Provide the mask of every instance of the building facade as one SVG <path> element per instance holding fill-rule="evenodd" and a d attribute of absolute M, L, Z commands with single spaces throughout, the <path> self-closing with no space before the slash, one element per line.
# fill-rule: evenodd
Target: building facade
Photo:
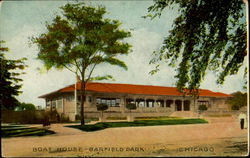
<path fill-rule="evenodd" d="M 226 104 L 226 100 L 231 96 L 225 93 L 213 92 L 209 90 L 201 89 L 199 91 L 199 96 L 196 100 L 191 96 L 181 94 L 175 87 L 169 87 L 145 85 L 119 84 L 91 82 L 87 84 L 86 91 L 86 97 L 84 105 L 84 109 L 85 117 L 98 118 L 100 114 L 95 105 L 102 103 L 107 104 L 109 108 L 105 111 L 106 117 L 126 117 L 130 111 L 126 108 L 126 104 L 131 103 L 136 104 L 136 109 L 131 111 L 135 117 L 156 116 L 178 116 L 193 117 L 197 115 L 199 106 L 204 105 L 210 110 L 228 110 L 229 106 Z M 74 84 L 42 96 L 39 98 L 44 98 L 46 102 L 46 110 L 56 110 L 59 114 L 67 116 L 73 122 L 80 114 L 80 82 L 76 85 Z"/>

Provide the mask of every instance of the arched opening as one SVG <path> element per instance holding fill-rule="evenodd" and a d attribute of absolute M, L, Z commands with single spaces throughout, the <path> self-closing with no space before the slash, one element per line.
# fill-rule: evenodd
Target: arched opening
<path fill-rule="evenodd" d="M 169 108 L 170 108 L 173 103 L 173 100 L 166 100 L 166 107 Z"/>
<path fill-rule="evenodd" d="M 182 101 L 180 100 L 175 100 L 175 110 L 178 111 L 182 111 Z"/>
<path fill-rule="evenodd" d="M 184 111 L 190 111 L 190 101 L 189 100 L 185 100 L 184 103 Z"/>
<path fill-rule="evenodd" d="M 152 108 L 150 107 L 154 107 L 154 100 L 152 99 L 147 99 L 146 102 L 146 106 Z"/>
<path fill-rule="evenodd" d="M 164 107 L 164 100 L 157 100 L 156 102 L 159 108 L 160 107 Z"/>
<path fill-rule="evenodd" d="M 136 106 L 139 107 L 145 107 L 145 100 L 143 99 L 136 99 Z"/>

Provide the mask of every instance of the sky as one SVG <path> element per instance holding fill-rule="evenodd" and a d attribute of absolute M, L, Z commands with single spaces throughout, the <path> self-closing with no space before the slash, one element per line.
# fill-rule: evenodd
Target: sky
<path fill-rule="evenodd" d="M 54 69 L 47 71 L 39 71 L 43 66 L 42 62 L 37 59 L 38 49 L 35 44 L 30 44 L 30 37 L 36 37 L 46 31 L 45 22 L 50 23 L 56 14 L 62 13 L 59 7 L 65 5 L 68 1 L 59 0 L 57 1 L 8 1 L 0 2 L 0 40 L 6 41 L 5 46 L 11 50 L 5 55 L 9 59 L 19 59 L 25 57 L 28 59 L 25 63 L 29 66 L 25 70 L 26 74 L 19 77 L 23 79 L 22 93 L 17 98 L 22 102 L 32 103 L 38 106 L 45 106 L 44 99 L 38 98 L 39 96 L 75 83 L 75 75 L 66 69 L 61 71 Z M 168 31 L 172 28 L 173 21 L 178 15 L 177 10 L 173 9 L 164 10 L 162 16 L 153 20 L 141 18 L 147 14 L 147 8 L 154 3 L 149 0 L 140 1 L 120 0 L 97 0 L 90 3 L 94 6 L 99 5 L 105 6 L 108 13 L 104 16 L 111 19 L 116 19 L 122 22 L 121 28 L 131 31 L 132 36 L 125 40 L 132 45 L 132 52 L 128 55 L 118 57 L 126 63 L 128 67 L 127 71 L 121 68 L 103 64 L 96 68 L 93 75 L 104 75 L 108 74 L 114 77 L 116 81 L 103 81 L 101 82 L 150 85 L 169 86 L 174 87 L 176 82 L 174 77 L 176 73 L 175 69 L 166 65 L 162 65 L 160 71 L 153 76 L 148 73 L 155 67 L 148 64 L 152 56 L 152 52 L 160 48 L 164 38 L 168 35 Z M 207 89 L 218 92 L 230 93 L 238 91 L 243 91 L 243 84 L 244 82 L 242 78 L 244 70 L 242 66 L 237 75 L 228 76 L 223 85 L 216 85 L 216 75 L 212 72 L 208 72 L 202 83 L 200 88 Z M 245 66 L 248 61 L 244 61 Z"/>

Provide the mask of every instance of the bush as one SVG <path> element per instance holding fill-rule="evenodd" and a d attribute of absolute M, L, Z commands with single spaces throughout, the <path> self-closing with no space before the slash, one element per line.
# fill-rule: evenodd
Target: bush
<path fill-rule="evenodd" d="M 97 110 L 100 111 L 101 111 L 101 120 L 103 117 L 103 111 L 107 110 L 108 109 L 108 105 L 106 104 L 100 103 L 102 104 L 97 104 L 96 107 L 97 105 Z"/>
<path fill-rule="evenodd" d="M 105 119 L 110 120 L 126 120 L 128 118 L 124 117 L 108 117 Z"/>
<path fill-rule="evenodd" d="M 100 103 L 102 104 L 97 104 L 96 106 L 98 111 L 104 111 L 108 109 L 108 105 L 106 104 Z"/>
<path fill-rule="evenodd" d="M 207 110 L 207 106 L 205 105 L 200 105 L 199 108 L 200 111 L 206 111 Z"/>
<path fill-rule="evenodd" d="M 234 110 L 239 110 L 240 108 L 240 106 L 239 105 L 235 105 L 235 104 L 231 106 L 231 109 Z"/>
<path fill-rule="evenodd" d="M 18 107 L 22 110 L 36 110 L 35 105 L 31 103 L 26 103 L 22 102 L 24 103 L 19 103 L 19 106 Z"/>
<path fill-rule="evenodd" d="M 127 105 L 126 103 L 126 108 L 130 110 L 135 110 L 136 108 L 136 104 L 132 103 L 128 103 Z"/>
<path fill-rule="evenodd" d="M 62 123 L 66 122 L 70 122 L 69 117 L 64 115 L 61 115 L 60 118 L 60 122 Z"/>

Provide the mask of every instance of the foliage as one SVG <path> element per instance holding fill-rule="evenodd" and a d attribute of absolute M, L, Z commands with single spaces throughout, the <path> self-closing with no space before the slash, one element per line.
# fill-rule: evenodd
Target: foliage
<path fill-rule="evenodd" d="M 108 105 L 103 103 L 99 104 L 96 105 L 98 111 L 101 111 L 101 119 L 103 116 L 103 111 L 107 110 L 108 109 Z"/>
<path fill-rule="evenodd" d="M 124 127 L 128 127 L 145 126 L 151 126 L 168 125 L 173 125 L 190 124 L 194 124 L 207 123 L 207 121 L 203 119 L 172 119 L 170 120 L 139 120 L 132 122 L 107 122 L 103 123 L 103 122 L 92 125 L 87 125 L 83 126 L 75 125 L 68 126 L 66 127 L 76 128 L 81 130 L 90 132 L 93 131 L 102 130 L 107 128 Z"/>
<path fill-rule="evenodd" d="M 96 106 L 98 111 L 104 111 L 108 109 L 108 105 L 106 104 L 100 103 L 102 104 L 97 104 Z"/>
<path fill-rule="evenodd" d="M 126 70 L 127 68 L 125 63 L 117 58 L 117 55 L 124 55 L 128 54 L 131 46 L 123 40 L 130 36 L 130 32 L 120 29 L 121 23 L 117 20 L 111 20 L 103 17 L 107 10 L 105 8 L 100 6 L 96 7 L 88 6 L 83 3 L 71 3 L 61 7 L 63 16 L 59 15 L 56 16 L 51 24 L 47 24 L 47 32 L 42 34 L 38 37 L 33 37 L 32 42 L 38 45 L 39 50 L 38 59 L 42 60 L 47 69 L 54 67 L 59 69 L 66 68 L 77 74 L 80 73 L 81 81 L 81 87 L 80 91 L 81 95 L 81 124 L 84 125 L 84 101 L 87 82 L 91 80 L 96 80 L 111 79 L 111 75 L 93 77 L 92 74 L 97 65 L 105 63 L 118 66 Z"/>
<path fill-rule="evenodd" d="M 118 117 L 108 117 L 105 119 L 110 120 L 126 120 L 128 118 L 124 117 L 120 117 L 122 116 Z"/>
<path fill-rule="evenodd" d="M 199 105 L 198 110 L 201 111 L 206 111 L 207 110 L 207 106 L 205 105 Z"/>
<path fill-rule="evenodd" d="M 237 92 L 230 94 L 233 96 L 227 100 L 227 103 L 231 105 L 231 109 L 234 110 L 239 110 L 241 107 L 246 106 L 247 106 L 247 93 Z"/>
<path fill-rule="evenodd" d="M 158 116 L 154 117 L 150 116 L 148 117 L 135 117 L 136 120 L 170 120 L 175 119 L 175 120 L 179 119 L 183 119 L 179 117 L 165 116 Z"/>
<path fill-rule="evenodd" d="M 126 103 L 126 108 L 130 110 L 135 110 L 136 108 L 136 104 L 132 103 L 128 103 L 127 105 Z"/>
<path fill-rule="evenodd" d="M 1 110 L 4 109 L 14 110 L 15 107 L 18 106 L 18 100 L 14 97 L 21 93 L 20 89 L 22 85 L 19 83 L 23 80 L 17 77 L 20 75 L 25 73 L 22 72 L 18 72 L 17 70 L 23 70 L 26 66 L 23 62 L 27 59 L 25 58 L 14 60 L 6 59 L 4 52 L 8 52 L 10 50 L 6 47 L 4 47 L 1 45 L 5 42 L 4 41 L 0 41 L 0 98 Z"/>
<path fill-rule="evenodd" d="M 137 108 L 135 103 L 127 103 L 126 106 L 127 110 L 128 108 L 130 112 L 130 116 L 128 117 L 128 121 L 134 121 L 134 119 L 131 115 L 131 110 L 135 110 Z"/>
<path fill-rule="evenodd" d="M 26 103 L 22 102 L 24 103 L 19 103 L 19 106 L 18 107 L 22 110 L 36 110 L 36 108 L 34 104 L 30 103 Z"/>
<path fill-rule="evenodd" d="M 43 136 L 48 135 L 56 133 L 55 132 L 45 129 L 41 128 L 31 127 L 20 127 L 14 126 L 16 127 L 10 126 L 6 126 L 3 128 L 1 128 L 1 137 L 13 137 L 30 136 Z"/>
<path fill-rule="evenodd" d="M 154 4 L 147 9 L 149 13 L 146 17 L 153 19 L 161 16 L 163 9 L 171 7 L 177 7 L 180 14 L 175 20 L 173 25 L 173 29 L 169 31 L 169 35 L 164 40 L 160 51 L 153 53 L 154 57 L 150 62 L 150 64 L 156 64 L 156 69 L 151 71 L 151 75 L 155 73 L 160 69 L 159 67 L 161 62 L 166 62 L 171 66 L 176 67 L 177 62 L 179 64 L 176 77 L 177 81 L 176 85 L 180 92 L 185 88 L 191 89 L 198 89 L 208 70 L 218 73 L 217 84 L 223 84 L 226 76 L 236 74 L 243 63 L 245 56 L 247 55 L 246 48 L 247 31 L 246 26 L 245 6 L 243 0 L 174 0 L 154 0 Z"/>

